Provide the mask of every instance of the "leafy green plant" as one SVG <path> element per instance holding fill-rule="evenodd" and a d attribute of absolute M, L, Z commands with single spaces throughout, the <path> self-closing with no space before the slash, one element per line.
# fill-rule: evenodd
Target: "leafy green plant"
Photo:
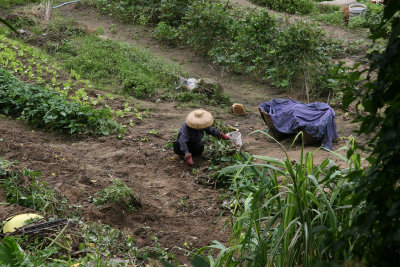
<path fill-rule="evenodd" d="M 138 15 L 145 10 L 151 9 L 151 22 L 158 25 L 155 31 L 156 38 L 166 41 L 170 44 L 182 42 L 189 45 L 206 56 L 210 56 L 214 63 L 234 72 L 251 75 L 262 80 L 272 79 L 274 85 L 279 87 L 301 89 L 307 92 L 319 93 L 319 89 L 326 90 L 323 86 L 329 72 L 330 61 L 335 52 L 331 41 L 326 37 L 317 25 L 300 22 L 292 24 L 285 28 L 278 28 L 277 19 L 271 17 L 265 8 L 258 8 L 251 11 L 234 7 L 227 1 L 218 2 L 193 0 L 189 1 L 172 1 L 170 6 L 168 1 L 156 1 L 141 2 L 117 1 L 111 4 L 99 1 L 95 1 L 106 10 L 115 10 L 118 5 L 123 6 L 119 12 L 127 13 L 132 12 Z M 178 95 L 171 92 L 164 95 L 166 100 L 177 100 L 181 102 L 194 101 L 204 103 L 208 98 L 194 92 L 183 91 Z M 277 1 L 273 1 L 290 6 L 297 6 L 305 11 L 314 10 L 315 3 L 307 0 Z M 165 12 L 159 12 L 161 6 L 165 7 L 169 5 Z M 133 83 L 129 82 L 126 87 L 137 83 L 136 78 Z M 336 17 L 332 16 L 331 20 L 338 19 L 338 13 Z M 291 40 L 294 34 L 296 41 Z"/>
<path fill-rule="evenodd" d="M 336 251 L 332 241 L 339 241 L 338 233 L 349 228 L 357 208 L 347 204 L 350 198 L 349 194 L 341 194 L 343 188 L 353 186 L 345 179 L 348 172 L 354 170 L 361 171 L 360 156 L 355 155 L 349 160 L 338 154 L 333 154 L 344 160 L 349 166 L 345 169 L 339 169 L 331 159 L 325 159 L 320 165 L 315 165 L 313 159 L 313 153 L 304 153 L 302 146 L 299 162 L 292 162 L 288 156 L 283 160 L 263 156 L 241 157 L 241 162 L 225 168 L 220 171 L 221 176 L 230 177 L 231 183 L 230 187 L 234 194 L 232 215 L 231 236 L 228 247 L 216 241 L 202 250 L 215 249 L 220 251 L 216 259 L 208 256 L 209 262 L 214 266 L 229 266 L 244 265 L 253 266 L 258 264 L 278 266 L 307 266 L 340 258 Z M 349 148 L 355 144 L 350 139 Z"/>
<path fill-rule="evenodd" d="M 108 135 L 114 132 L 123 131 L 123 127 L 111 119 L 112 115 L 109 109 L 105 108 L 101 109 L 95 109 L 88 105 L 80 105 L 74 102 L 69 102 L 63 97 L 54 91 L 42 87 L 37 85 L 27 85 L 17 79 L 8 72 L 0 68 L 0 110 L 2 113 L 14 116 L 19 116 L 24 120 L 33 126 L 45 128 L 47 130 L 63 132 L 74 134 Z"/>
<path fill-rule="evenodd" d="M 354 29 L 357 28 L 362 28 L 366 27 L 367 22 L 366 21 L 365 17 L 361 16 L 357 16 L 350 18 L 348 24 L 349 27 Z"/>
<path fill-rule="evenodd" d="M 385 49 L 373 51 L 367 77 L 363 82 L 363 86 L 356 92 L 351 86 L 347 86 L 344 90 L 343 104 L 346 109 L 352 101 L 358 106 L 363 105 L 364 111 L 359 113 L 356 121 L 360 123 L 358 133 L 368 135 L 367 144 L 372 149 L 372 153 L 367 157 L 372 166 L 365 172 L 352 171 L 348 177 L 355 185 L 348 190 L 354 194 L 351 205 L 361 205 L 361 209 L 354 218 L 354 223 L 350 231 L 344 232 L 342 238 L 351 241 L 351 247 L 347 244 L 341 249 L 351 251 L 353 258 L 359 257 L 366 266 L 383 265 L 388 266 L 397 264 L 400 259 L 400 244 L 398 223 L 400 219 L 400 190 L 399 186 L 400 158 L 400 137 L 399 132 L 400 126 L 398 118 L 400 118 L 400 91 L 398 90 L 400 82 L 400 39 L 399 35 L 400 27 L 400 1 L 391 1 L 386 3 L 382 19 L 373 38 L 374 41 L 387 36 L 387 29 L 391 28 L 390 35 Z M 357 76 L 361 74 L 353 73 Z"/>
<path fill-rule="evenodd" d="M 25 253 L 17 242 L 11 237 L 5 236 L 2 243 L 0 243 L 0 265 L 7 266 L 15 266 L 28 267 L 33 266 L 33 265 L 29 258 Z"/>
<path fill-rule="evenodd" d="M 338 25 L 345 26 L 345 15 L 340 11 L 334 11 L 330 13 L 326 13 L 318 14 L 314 16 L 315 18 L 316 19 L 330 25 Z"/>
<path fill-rule="evenodd" d="M 109 203 L 114 202 L 121 202 L 126 204 L 131 211 L 137 211 L 137 209 L 141 207 L 141 203 L 137 197 L 134 193 L 132 189 L 125 185 L 120 179 L 115 179 L 112 181 L 112 185 L 97 193 L 95 195 L 93 198 L 94 205 L 99 206 Z"/>

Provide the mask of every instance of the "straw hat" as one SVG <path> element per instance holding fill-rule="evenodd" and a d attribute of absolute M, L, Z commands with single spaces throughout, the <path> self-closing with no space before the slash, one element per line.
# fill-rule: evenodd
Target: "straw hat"
<path fill-rule="evenodd" d="M 212 115 L 209 112 L 202 109 L 198 109 L 189 113 L 186 118 L 186 125 L 194 129 L 204 129 L 210 126 L 214 123 L 214 119 Z"/>

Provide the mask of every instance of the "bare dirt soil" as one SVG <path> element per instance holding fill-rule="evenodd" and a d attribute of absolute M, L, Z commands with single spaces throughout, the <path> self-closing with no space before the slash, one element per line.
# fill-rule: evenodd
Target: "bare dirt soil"
<path fill-rule="evenodd" d="M 113 136 L 96 138 L 90 137 L 74 137 L 59 135 L 29 128 L 21 121 L 0 116 L 0 156 L 10 160 L 18 160 L 23 167 L 42 172 L 42 178 L 51 187 L 62 193 L 70 203 L 82 206 L 80 216 L 86 221 L 98 221 L 130 232 L 139 247 L 154 245 L 151 236 L 156 236 L 160 244 L 176 255 L 180 263 L 188 263 L 188 258 L 182 249 L 187 249 L 184 244 L 189 245 L 190 249 L 205 246 L 213 240 L 218 240 L 225 244 L 229 237 L 229 229 L 223 226 L 230 212 L 222 209 L 220 195 L 224 191 L 196 183 L 196 174 L 188 167 L 177 159 L 172 150 L 164 147 L 181 125 L 191 108 L 181 108 L 172 103 L 157 104 L 144 101 L 143 105 L 151 110 L 150 116 L 133 127 L 129 127 L 122 141 Z M 275 97 L 284 98 L 301 99 L 300 95 L 292 95 L 288 92 L 278 92 L 267 84 L 262 84 L 246 77 L 222 72 L 208 61 L 186 48 L 169 47 L 161 45 L 152 39 L 148 29 L 122 24 L 106 16 L 100 15 L 93 10 L 71 5 L 62 9 L 59 14 L 74 18 L 89 28 L 95 29 L 102 27 L 107 38 L 125 41 L 148 49 L 155 54 L 168 60 L 179 62 L 187 73 L 191 73 L 198 77 L 209 77 L 220 82 L 226 91 L 232 95 L 233 101 L 244 104 L 248 112 L 247 116 L 235 117 L 228 110 L 217 107 L 205 107 L 214 113 L 217 119 L 241 129 L 244 150 L 254 154 L 285 158 L 281 147 L 260 134 L 247 135 L 255 130 L 265 130 L 266 128 L 258 113 L 258 105 Z M 92 195 L 111 184 L 112 178 L 119 178 L 136 192 L 144 206 L 136 213 L 129 213 L 115 205 L 97 209 L 91 202 Z M 339 135 L 350 136 L 354 127 L 343 117 L 343 112 L 337 110 L 337 124 Z M 26 211 L 25 209 L 5 204 L 0 206 L 1 219 Z M 300 150 L 299 144 L 290 149 L 291 140 L 284 140 L 283 144 L 292 159 L 298 159 Z M 195 158 L 195 168 L 200 170 L 200 175 L 207 175 L 209 163 L 201 158 Z M 315 163 L 320 162 L 328 156 L 327 152 L 321 150 L 315 153 Z M 334 144 L 334 150 L 344 145 L 343 139 Z M 149 134 L 150 129 L 155 129 L 160 136 Z M 116 34 L 111 33 L 111 24 L 118 29 Z M 305 151 L 313 151 L 317 147 L 307 147 Z M 0 195 L 0 201 L 4 203 L 4 196 Z"/>

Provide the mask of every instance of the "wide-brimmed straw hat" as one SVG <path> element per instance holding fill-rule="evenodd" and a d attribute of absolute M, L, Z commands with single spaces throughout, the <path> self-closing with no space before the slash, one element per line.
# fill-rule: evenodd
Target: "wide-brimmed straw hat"
<path fill-rule="evenodd" d="M 186 125 L 194 129 L 204 129 L 210 126 L 214 123 L 214 119 L 210 112 L 207 111 L 202 109 L 196 109 L 188 114 L 186 118 Z"/>

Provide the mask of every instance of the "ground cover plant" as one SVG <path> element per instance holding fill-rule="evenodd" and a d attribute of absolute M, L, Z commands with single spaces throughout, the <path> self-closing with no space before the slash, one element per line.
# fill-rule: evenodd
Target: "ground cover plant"
<path fill-rule="evenodd" d="M 93 108 L 89 105 L 81 105 L 75 102 L 70 102 L 64 97 L 53 91 L 38 85 L 27 85 L 22 82 L 3 69 L 0 69 L 0 94 L 1 98 L 0 103 L 1 113 L 21 118 L 28 123 L 35 127 L 39 127 L 51 131 L 55 131 L 73 134 L 82 134 L 105 135 L 123 131 L 123 127 L 112 119 L 112 114 L 108 108 L 98 109 Z"/>
<path fill-rule="evenodd" d="M 128 94 L 143 99 L 163 99 L 167 101 L 192 102 L 199 104 L 230 104 L 229 97 L 224 94 L 222 90 L 201 91 L 197 90 L 190 91 L 182 87 L 176 89 L 179 84 L 179 78 L 186 75 L 178 64 L 171 63 L 153 56 L 150 52 L 127 43 L 102 39 L 94 35 L 87 35 L 76 23 L 56 17 L 43 26 L 37 22 L 23 23 L 25 17 L 29 19 L 29 13 L 17 19 L 11 16 L 16 25 L 24 23 L 24 28 L 38 31 L 38 34 L 30 34 L 24 37 L 25 41 L 37 45 L 50 53 L 64 63 L 64 67 L 70 72 L 71 80 L 66 86 L 57 83 L 57 76 L 61 74 L 53 71 L 51 81 L 56 90 L 67 90 L 78 91 L 74 97 L 82 100 L 83 96 L 78 93 L 93 88 L 109 91 L 119 94 Z M 14 65 L 8 67 L 20 74 L 28 74 L 28 78 L 35 79 L 40 83 L 49 80 L 42 76 L 42 72 L 46 74 L 40 61 L 30 59 L 29 65 L 33 65 L 25 72 L 23 68 L 26 58 L 30 56 L 30 52 L 14 55 L 14 58 L 22 58 L 18 67 Z M 7 64 L 12 55 L 14 42 L 4 37 L 7 55 L 3 52 L 3 57 L 8 57 Z M 100 103 L 98 99 L 91 97 L 87 97 L 91 103 Z M 42 53 L 36 52 L 40 54 L 40 59 L 49 58 Z M 18 44 L 23 50 L 25 45 Z M 40 73 L 36 74 L 37 69 Z"/>

